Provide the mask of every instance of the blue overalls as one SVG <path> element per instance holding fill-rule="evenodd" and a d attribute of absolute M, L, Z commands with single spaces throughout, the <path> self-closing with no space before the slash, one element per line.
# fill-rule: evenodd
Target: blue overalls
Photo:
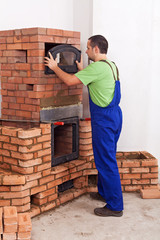
<path fill-rule="evenodd" d="M 89 95 L 90 109 L 91 114 L 92 136 L 92 141 L 94 156 L 96 167 L 98 171 L 98 191 L 102 197 L 106 200 L 107 206 L 110 209 L 114 211 L 119 211 L 123 210 L 123 199 L 121 187 L 120 177 L 117 164 L 116 155 L 117 141 L 118 141 L 122 126 L 122 113 L 119 104 L 121 96 L 120 87 L 120 81 L 116 79 L 112 67 L 109 63 L 105 61 L 111 68 L 114 76 L 115 82 L 115 90 L 113 99 L 111 103 L 106 107 L 100 107 L 93 103 Z"/>

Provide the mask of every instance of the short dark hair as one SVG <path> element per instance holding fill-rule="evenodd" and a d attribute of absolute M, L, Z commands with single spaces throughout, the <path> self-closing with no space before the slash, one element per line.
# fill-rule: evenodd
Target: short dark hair
<path fill-rule="evenodd" d="M 105 54 L 107 54 L 108 48 L 108 42 L 105 37 L 104 37 L 101 35 L 93 35 L 95 36 L 91 36 L 88 40 L 90 40 L 90 44 L 93 49 L 95 46 L 99 46 L 98 47 L 100 51 L 100 53 Z"/>

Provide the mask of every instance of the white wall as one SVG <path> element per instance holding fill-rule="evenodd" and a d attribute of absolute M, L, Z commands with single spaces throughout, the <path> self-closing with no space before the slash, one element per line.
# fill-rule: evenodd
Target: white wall
<path fill-rule="evenodd" d="M 119 68 L 122 88 L 122 98 L 121 105 L 124 117 L 123 129 L 117 149 L 125 151 L 144 150 L 149 151 L 158 158 L 160 158 L 159 138 L 160 132 L 159 122 L 160 118 L 159 104 L 160 100 L 160 95 L 158 95 L 158 89 L 160 89 L 159 72 L 160 45 L 158 45 L 160 38 L 160 20 L 158 15 L 160 8 L 160 2 L 157 0 L 111 0 L 94 0 L 93 7 L 93 34 L 102 34 L 109 40 L 109 49 L 108 58 L 116 62 Z"/>
<path fill-rule="evenodd" d="M 0 7 L 1 11 L 0 18 L 0 30 L 4 30 L 20 28 L 39 27 L 48 27 L 67 30 L 73 30 L 73 1 L 75 0 L 26 0 L 28 1 L 22 0 L 4 0 L 6 1 L 1 1 L 1 5 Z"/>

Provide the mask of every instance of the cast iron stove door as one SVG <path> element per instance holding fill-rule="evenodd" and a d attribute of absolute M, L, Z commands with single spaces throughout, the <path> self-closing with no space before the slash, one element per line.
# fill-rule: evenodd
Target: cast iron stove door
<path fill-rule="evenodd" d="M 54 166 L 73 160 L 78 158 L 79 150 L 79 120 L 78 117 L 76 117 L 72 118 L 59 120 L 59 122 L 56 122 L 52 123 L 51 128 L 51 144 L 52 162 L 52 166 Z"/>

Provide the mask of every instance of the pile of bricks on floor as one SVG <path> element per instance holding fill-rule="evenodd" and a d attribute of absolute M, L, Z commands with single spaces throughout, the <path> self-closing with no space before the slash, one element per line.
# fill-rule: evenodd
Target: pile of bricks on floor
<path fill-rule="evenodd" d="M 17 208 L 13 206 L 6 206 L 2 208 L 0 208 L 0 240 L 30 240 L 31 238 L 31 227 L 32 229 L 30 214 L 28 213 L 17 213 Z"/>

